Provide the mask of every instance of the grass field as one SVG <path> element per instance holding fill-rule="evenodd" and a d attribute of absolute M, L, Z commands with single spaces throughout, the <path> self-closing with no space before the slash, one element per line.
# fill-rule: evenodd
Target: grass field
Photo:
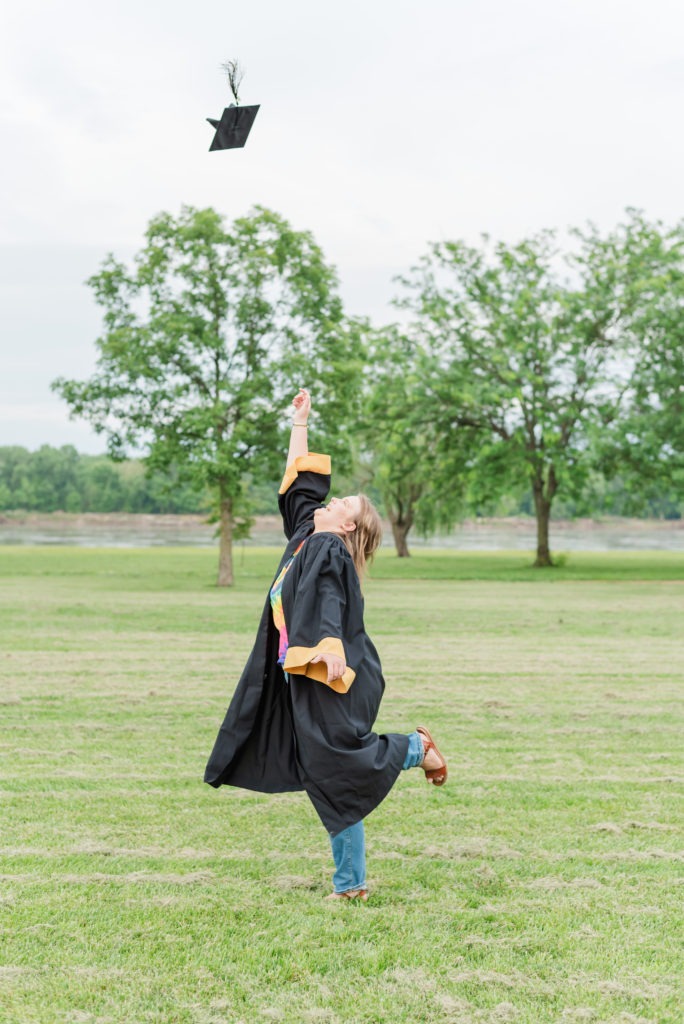
<path fill-rule="evenodd" d="M 252 549 L 237 557 L 238 585 L 231 591 L 214 589 L 215 552 L 196 549 L 116 550 L 0 547 L 0 1021 L 15 1024 L 231 1024 L 261 1022 L 301 1024 L 552 1024 L 682 1024 L 682 681 L 684 665 L 684 554 L 571 555 L 563 567 L 539 575 L 524 554 L 428 552 L 401 562 L 383 551 L 366 591 L 367 627 L 381 654 L 388 685 L 378 729 L 405 732 L 425 722 L 449 757 L 450 779 L 443 791 L 430 788 L 419 771 L 404 773 L 388 798 L 366 823 L 372 900 L 366 905 L 324 903 L 332 868 L 327 836 L 303 793 L 272 797 L 202 784 L 204 765 L 253 637 L 277 552 Z"/>

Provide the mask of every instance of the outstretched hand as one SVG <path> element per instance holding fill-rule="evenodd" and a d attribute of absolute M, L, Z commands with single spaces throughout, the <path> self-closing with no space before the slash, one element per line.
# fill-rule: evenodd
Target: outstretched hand
<path fill-rule="evenodd" d="M 300 388 L 298 393 L 294 398 L 292 403 L 294 407 L 294 422 L 303 424 L 307 422 L 311 409 L 311 399 L 308 390 L 304 388 Z"/>
<path fill-rule="evenodd" d="M 328 677 L 327 681 L 331 682 L 342 677 L 346 670 L 345 660 L 338 655 L 332 654 L 324 653 L 318 655 L 311 660 L 311 664 L 315 664 L 321 662 L 325 662 L 328 672 Z"/>

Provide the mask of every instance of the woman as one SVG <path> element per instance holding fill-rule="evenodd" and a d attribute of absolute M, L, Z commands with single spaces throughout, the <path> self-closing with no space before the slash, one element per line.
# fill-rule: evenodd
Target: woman
<path fill-rule="evenodd" d="M 385 798 L 401 770 L 421 765 L 428 780 L 437 786 L 446 782 L 448 766 L 423 726 L 409 736 L 398 734 L 377 735 L 372 730 L 385 685 L 377 652 L 364 628 L 360 578 L 381 540 L 380 519 L 364 494 L 332 499 L 324 505 L 330 482 L 330 457 L 308 452 L 307 422 L 311 404 L 308 392 L 301 388 L 293 403 L 295 409 L 285 476 L 278 497 L 288 543 L 265 605 L 255 643 L 219 733 L 205 773 L 205 781 L 217 788 L 223 783 L 263 792 L 306 791 L 330 836 L 335 869 L 331 899 L 367 899 L 363 819 Z"/>

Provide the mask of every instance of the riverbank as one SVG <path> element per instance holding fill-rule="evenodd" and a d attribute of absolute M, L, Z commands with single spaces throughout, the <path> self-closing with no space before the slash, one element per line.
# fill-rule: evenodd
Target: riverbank
<path fill-rule="evenodd" d="M 179 546 L 211 547 L 215 544 L 215 526 L 207 523 L 205 515 L 166 515 L 115 513 L 40 513 L 11 511 L 0 513 L 0 544 L 31 544 L 128 547 Z M 553 520 L 551 526 L 552 547 L 557 551 L 585 550 L 590 551 L 626 550 L 684 550 L 684 520 L 663 520 L 604 517 L 600 519 Z M 536 525 L 532 517 L 466 519 L 450 533 L 425 540 L 414 534 L 409 535 L 410 548 L 448 548 L 466 550 L 526 550 L 535 547 Z M 258 516 L 249 539 L 239 543 L 248 546 L 281 545 L 282 531 L 279 516 Z M 390 527 L 386 522 L 384 545 L 391 548 L 393 544 Z"/>

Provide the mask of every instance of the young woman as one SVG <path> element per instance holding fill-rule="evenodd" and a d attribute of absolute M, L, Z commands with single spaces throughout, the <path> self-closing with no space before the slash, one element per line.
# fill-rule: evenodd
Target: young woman
<path fill-rule="evenodd" d="M 294 415 L 288 460 L 278 499 L 288 543 L 266 601 L 255 643 L 221 727 L 205 773 L 205 781 L 215 787 L 227 784 L 263 792 L 306 791 L 330 836 L 335 869 L 331 899 L 367 899 L 363 819 L 385 798 L 401 770 L 421 765 L 429 782 L 440 786 L 447 780 L 447 765 L 426 728 L 420 726 L 414 733 L 378 735 L 372 731 L 385 685 L 378 655 L 364 628 L 360 580 L 381 539 L 380 517 L 365 495 L 334 498 L 324 505 L 330 483 L 330 457 L 308 452 L 307 422 L 311 404 L 308 392 L 302 388 L 294 400 Z"/>

